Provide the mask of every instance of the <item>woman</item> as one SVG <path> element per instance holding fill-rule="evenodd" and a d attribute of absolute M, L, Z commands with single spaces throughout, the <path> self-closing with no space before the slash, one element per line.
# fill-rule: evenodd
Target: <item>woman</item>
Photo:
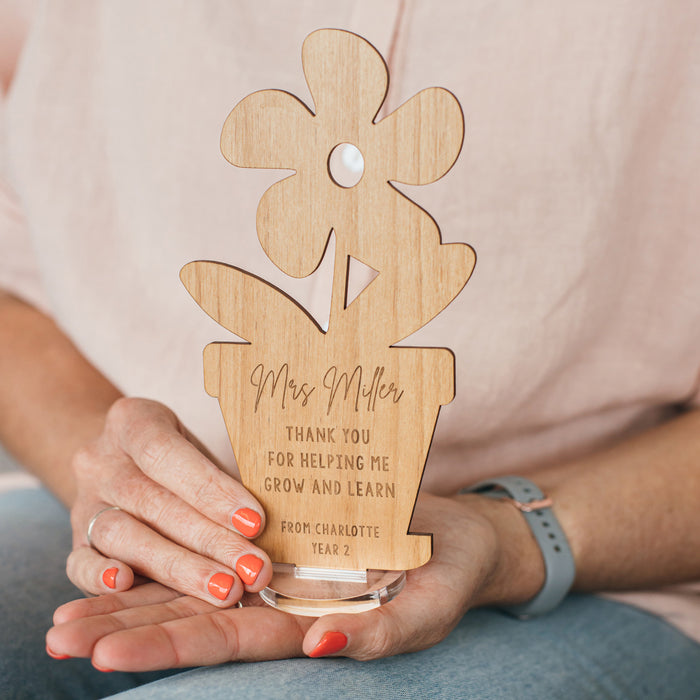
<path fill-rule="evenodd" d="M 693 697 L 700 685 L 700 602 L 692 591 L 638 597 L 656 616 L 599 597 L 570 597 L 558 608 L 527 624 L 494 610 L 541 600 L 550 566 L 527 520 L 512 504 L 477 493 L 457 493 L 481 480 L 519 474 L 547 493 L 575 565 L 574 592 L 654 589 L 700 579 L 698 359 L 696 345 L 700 327 L 696 182 L 698 10 L 655 1 L 596 9 L 544 1 L 531 5 L 456 3 L 353 3 L 341 7 L 268 5 L 252 13 L 243 3 L 132 6 L 91 3 L 38 7 L 5 59 L 8 93 L 5 108 L 8 184 L 3 202 L 2 323 L 0 433 L 4 443 L 71 511 L 73 549 L 67 575 L 84 592 L 105 595 L 60 606 L 47 637 L 52 683 L 89 696 L 140 684 L 135 672 L 303 656 L 343 656 L 329 668 L 311 660 L 199 670 L 132 691 L 136 698 L 253 687 L 263 696 L 324 694 L 410 692 L 415 696 Z M 476 275 L 456 301 L 410 342 L 449 345 L 456 353 L 457 399 L 442 411 L 411 529 L 435 534 L 431 563 L 409 573 L 405 590 L 387 606 L 363 614 L 301 619 L 255 604 L 255 595 L 271 576 L 271 560 L 253 541 L 264 528 L 264 510 L 239 483 L 221 417 L 201 388 L 200 349 L 219 332 L 190 302 L 176 277 L 183 264 L 194 259 L 218 259 L 252 271 L 285 289 L 320 318 L 326 301 L 327 277 L 292 282 L 269 264 L 254 237 L 256 202 L 278 174 L 231 169 L 216 152 L 221 121 L 239 99 L 260 88 L 280 87 L 309 101 L 297 55 L 305 35 L 321 26 L 340 26 L 367 37 L 385 57 L 393 80 L 380 118 L 424 87 L 441 84 L 458 95 L 468 123 L 464 154 L 439 184 L 409 195 L 437 219 L 444 242 L 468 241 L 480 255 Z M 7 658 L 18 694 L 34 688 L 17 656 Z M 66 531 L 62 516 L 41 500 L 42 530 Z M 30 613 L 64 602 L 66 590 L 52 584 Z M 89 657 L 97 669 L 129 672 L 101 677 L 66 657 Z M 663 611 L 684 631 L 666 626 Z"/>

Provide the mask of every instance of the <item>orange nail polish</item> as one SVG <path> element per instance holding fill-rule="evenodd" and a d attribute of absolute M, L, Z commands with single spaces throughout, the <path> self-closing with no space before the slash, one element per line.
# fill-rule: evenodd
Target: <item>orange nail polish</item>
<path fill-rule="evenodd" d="M 245 585 L 252 585 L 257 578 L 264 564 L 264 562 L 258 557 L 252 554 L 247 554 L 240 557 L 237 562 L 235 568 L 237 573 Z"/>
<path fill-rule="evenodd" d="M 345 634 L 338 632 L 330 631 L 325 633 L 314 649 L 309 653 L 309 657 L 314 658 L 322 657 L 339 652 L 341 650 L 346 646 L 348 641 Z"/>
<path fill-rule="evenodd" d="M 105 668 L 98 666 L 93 660 L 92 664 L 94 668 L 101 672 L 107 673 L 114 672 L 114 670 L 112 669 Z"/>
<path fill-rule="evenodd" d="M 116 578 L 118 571 L 118 567 L 113 567 L 104 571 L 102 576 L 102 580 L 105 585 L 111 589 L 116 589 Z"/>
<path fill-rule="evenodd" d="M 221 600 L 225 600 L 233 586 L 234 580 L 233 576 L 222 572 L 218 572 L 212 576 L 208 583 L 208 590 L 213 596 Z"/>
<path fill-rule="evenodd" d="M 252 509 L 247 508 L 243 508 L 236 511 L 232 517 L 232 523 L 240 533 L 247 537 L 255 537 L 259 532 L 262 520 L 260 515 Z"/>
<path fill-rule="evenodd" d="M 52 651 L 47 644 L 46 649 L 46 653 L 52 658 L 58 660 L 63 660 L 71 658 L 69 655 L 56 654 L 58 653 Z"/>

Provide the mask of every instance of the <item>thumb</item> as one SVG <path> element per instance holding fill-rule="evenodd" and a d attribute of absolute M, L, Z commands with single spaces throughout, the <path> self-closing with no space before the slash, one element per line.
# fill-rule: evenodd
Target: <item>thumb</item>
<path fill-rule="evenodd" d="M 345 656 L 360 660 L 370 660 L 426 648 L 442 640 L 451 630 L 459 619 L 438 606 L 428 605 L 417 607 L 415 597 L 405 590 L 396 599 L 385 605 L 366 612 L 354 614 L 332 614 L 320 618 L 308 629 L 303 642 L 303 652 L 313 658 L 329 656 Z"/>

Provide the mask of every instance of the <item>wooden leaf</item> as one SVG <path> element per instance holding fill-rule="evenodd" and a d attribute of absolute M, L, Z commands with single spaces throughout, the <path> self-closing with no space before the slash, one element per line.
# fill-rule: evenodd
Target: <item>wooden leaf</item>
<path fill-rule="evenodd" d="M 180 273 L 180 278 L 190 294 L 206 313 L 225 328 L 250 342 L 270 341 L 284 333 L 293 337 L 303 337 L 311 333 L 322 332 L 315 320 L 290 297 L 273 285 L 252 274 L 238 268 L 218 262 L 206 261 L 198 261 L 185 264 Z"/>

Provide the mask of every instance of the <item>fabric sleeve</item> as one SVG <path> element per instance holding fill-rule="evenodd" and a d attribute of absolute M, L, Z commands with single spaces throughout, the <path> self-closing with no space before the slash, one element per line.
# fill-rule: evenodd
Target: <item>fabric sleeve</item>
<path fill-rule="evenodd" d="M 4 92 L 9 86 L 22 44 L 22 39 L 29 23 L 29 16 L 33 3 L 22 4 L 8 0 L 0 0 L 0 35 L 2 46 L 0 53 L 0 124 L 0 290 L 5 290 L 44 310 L 48 305 L 32 244 L 30 232 L 19 199 L 10 184 L 7 150 L 8 137 L 6 129 Z"/>
<path fill-rule="evenodd" d="M 6 179 L 4 167 L 0 167 L 0 289 L 7 291 L 44 310 L 48 307 L 47 299 L 41 283 L 41 278 L 33 248 L 30 233 L 18 199 Z M 0 129 L 2 126 L 2 110 L 0 106 Z M 0 165 L 5 166 L 3 158 Z"/>

